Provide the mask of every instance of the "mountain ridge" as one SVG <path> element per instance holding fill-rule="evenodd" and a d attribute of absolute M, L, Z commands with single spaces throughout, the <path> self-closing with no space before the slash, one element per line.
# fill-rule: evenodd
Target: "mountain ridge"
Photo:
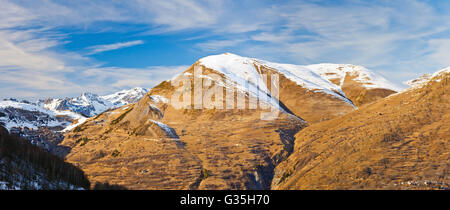
<path fill-rule="evenodd" d="M 114 184 L 122 185 L 131 189 L 270 189 L 274 168 L 289 156 L 294 146 L 294 134 L 308 125 L 304 122 L 313 124 L 354 111 L 355 107 L 345 96 L 339 87 L 311 70 L 301 67 L 311 79 L 322 85 L 302 80 L 300 70 L 286 66 L 278 67 L 279 64 L 257 61 L 261 65 L 254 65 L 255 60 L 228 54 L 213 58 L 212 63 L 204 58 L 200 59 L 183 72 L 155 86 L 139 102 L 113 110 L 109 110 L 87 121 L 65 136 L 62 145 L 72 149 L 66 157 L 69 162 L 80 165 L 92 182 L 103 182 L 107 180 Z M 221 88 L 224 98 L 218 97 L 218 104 L 226 107 L 226 92 L 232 92 L 233 106 L 228 109 L 203 106 L 195 108 L 195 95 L 204 96 L 217 86 Z M 278 118 L 270 120 L 261 120 L 261 113 L 267 110 L 255 104 L 259 100 L 269 105 L 277 101 L 280 105 L 271 105 L 279 111 Z M 257 80 L 264 75 L 279 74 L 279 97 L 273 92 L 271 83 L 261 83 Z M 188 108 L 177 109 L 173 105 L 173 93 L 191 95 Z M 237 105 L 238 94 L 242 95 L 245 106 L 241 109 Z M 194 88 L 195 80 L 199 80 L 206 85 L 199 89 Z M 178 79 L 185 79 L 189 85 L 185 87 L 177 84 Z M 276 67 L 286 70 L 285 74 L 281 74 Z M 195 74 L 196 69 L 200 69 L 204 74 Z M 313 91 L 315 86 L 324 91 Z"/>
<path fill-rule="evenodd" d="M 433 74 L 426 79 L 421 78 L 421 86 L 414 86 L 400 93 L 394 94 L 346 115 L 310 126 L 297 133 L 294 152 L 287 160 L 277 166 L 272 184 L 273 189 L 392 189 L 449 189 L 450 183 L 448 158 L 449 153 L 448 144 L 450 129 L 450 109 L 449 104 L 450 82 L 450 72 L 448 68 Z"/>
<path fill-rule="evenodd" d="M 63 137 L 62 133 L 69 131 L 86 121 L 88 117 L 84 114 L 89 114 L 101 112 L 135 102 L 146 94 L 147 90 L 143 88 L 134 88 L 132 89 L 120 91 L 106 96 L 100 96 L 90 93 L 83 93 L 80 97 L 61 99 L 51 99 L 39 100 L 34 103 L 25 100 L 19 101 L 15 99 L 8 99 L 0 102 L 0 125 L 3 125 L 9 132 L 23 137 L 29 140 L 34 144 L 42 147 L 51 152 L 55 152 Z"/>

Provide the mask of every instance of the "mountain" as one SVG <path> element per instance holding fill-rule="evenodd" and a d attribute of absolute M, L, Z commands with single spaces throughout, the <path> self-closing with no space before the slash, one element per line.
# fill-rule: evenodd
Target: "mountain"
<path fill-rule="evenodd" d="M 57 146 L 63 138 L 62 132 L 69 131 L 85 121 L 88 117 L 106 110 L 122 106 L 127 104 L 136 102 L 146 94 L 147 90 L 143 88 L 132 88 L 134 89 L 120 91 L 110 95 L 103 96 L 99 96 L 95 94 L 85 93 L 80 96 L 75 98 L 39 100 L 36 104 L 25 100 L 20 101 L 13 99 L 8 99 L 0 102 L 0 125 L 2 125 L 10 132 L 30 140 L 33 144 L 41 146 L 51 152 L 55 152 Z"/>
<path fill-rule="evenodd" d="M 10 133 L 26 138 L 33 144 L 42 147 L 51 152 L 55 152 L 58 144 L 62 141 L 63 137 L 60 131 L 71 127 L 73 122 L 81 121 L 85 118 L 78 114 L 68 111 L 60 111 L 56 112 L 45 109 L 35 104 L 25 101 L 20 102 L 13 100 L 9 100 L 7 101 L 0 101 L 0 125 L 4 126 Z"/>
<path fill-rule="evenodd" d="M 124 90 L 111 94 L 112 95 L 98 96 L 97 94 L 89 93 L 83 93 L 80 97 L 60 99 L 53 99 L 41 100 L 40 102 L 46 109 L 56 111 L 62 111 L 69 110 L 83 115 L 87 117 L 91 117 L 96 115 L 108 109 L 120 107 L 131 103 L 135 103 L 145 95 L 149 91 L 146 89 L 137 87 L 129 90 Z"/>
<path fill-rule="evenodd" d="M 413 86 L 402 92 L 377 101 L 341 117 L 309 126 L 295 135 L 295 146 L 294 151 L 287 160 L 278 165 L 275 170 L 272 185 L 272 189 L 450 189 L 449 164 L 450 102 L 450 67 L 412 81 Z"/>
<path fill-rule="evenodd" d="M 89 189 L 90 184 L 83 172 L 74 166 L 65 162 L 61 158 L 51 154 L 39 147 L 32 145 L 29 141 L 16 136 L 10 135 L 4 127 L 0 126 L 0 190 L 22 189 L 23 190 L 62 190 Z"/>
<path fill-rule="evenodd" d="M 400 91 L 402 88 L 390 82 L 380 75 L 361 66 L 346 64 L 318 64 L 305 66 L 288 64 L 282 64 L 270 62 L 258 59 L 243 57 L 228 53 L 210 56 L 198 60 L 198 63 L 208 69 L 212 69 L 217 72 L 236 82 L 240 89 L 249 85 L 245 82 L 250 78 L 251 81 L 257 81 L 262 74 L 270 75 L 275 74 L 279 75 L 279 98 L 276 98 L 290 111 L 304 119 L 309 123 L 313 123 L 318 122 L 336 117 L 352 111 L 358 106 L 373 102 L 379 99 Z M 261 87 L 257 85 L 256 89 L 267 90 L 267 87 Z"/>
<path fill-rule="evenodd" d="M 274 63 L 227 53 L 203 58 L 196 62 L 184 72 L 154 87 L 140 101 L 112 110 L 108 110 L 85 122 L 66 134 L 61 145 L 71 149 L 66 157 L 67 161 L 79 165 L 86 173 L 91 182 L 102 182 L 106 181 L 132 189 L 270 189 L 275 168 L 293 153 L 295 134 L 310 124 L 338 117 L 356 110 L 356 105 L 348 98 L 340 85 L 335 84 L 317 70 L 306 66 Z M 364 77 L 366 83 L 360 83 L 359 89 L 370 90 L 374 88 L 387 89 L 391 87 L 370 86 L 366 80 L 373 79 Z M 184 97 L 191 98 L 183 103 L 175 102 Z M 266 118 L 275 112 L 276 118 Z M 265 74 L 269 82 L 264 82 Z M 187 86 L 180 85 L 180 80 Z"/>
<path fill-rule="evenodd" d="M 334 84 L 338 85 L 350 100 L 357 106 L 373 102 L 397 92 L 400 92 L 403 88 L 390 82 L 382 76 L 361 66 L 349 64 L 316 64 L 307 66 L 309 68 L 329 80 Z"/>

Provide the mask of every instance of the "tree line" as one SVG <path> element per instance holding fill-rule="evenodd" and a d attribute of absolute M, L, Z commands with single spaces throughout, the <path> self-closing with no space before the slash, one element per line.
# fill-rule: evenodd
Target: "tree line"
<path fill-rule="evenodd" d="M 38 183 L 42 189 L 70 189 L 70 186 L 81 187 L 88 190 L 90 187 L 90 183 L 83 171 L 77 167 L 69 163 L 65 162 L 62 158 L 52 154 L 40 147 L 33 145 L 29 141 L 17 136 L 9 134 L 7 130 L 4 127 L 0 126 L 0 180 L 15 186 L 20 186 L 20 189 L 34 189 L 36 188 L 33 183 Z"/>

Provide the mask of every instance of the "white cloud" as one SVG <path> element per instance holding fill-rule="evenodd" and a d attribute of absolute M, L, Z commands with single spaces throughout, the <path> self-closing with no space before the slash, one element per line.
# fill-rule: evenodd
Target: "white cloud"
<path fill-rule="evenodd" d="M 431 53 L 430 52 L 429 58 L 436 62 L 444 67 L 450 66 L 450 39 L 431 39 L 433 40 L 429 40 L 429 44 Z"/>
<path fill-rule="evenodd" d="M 191 40 L 193 49 L 207 52 L 233 49 L 233 52 L 269 60 L 302 64 L 322 62 L 353 63 L 381 70 L 392 72 L 398 80 L 412 76 L 412 72 L 431 72 L 442 65 L 449 65 L 450 16 L 447 8 L 441 7 L 439 12 L 430 2 L 414 0 L 384 1 L 368 3 L 364 1 L 354 0 L 338 5 L 322 4 L 318 1 L 289 1 L 270 4 L 264 1 L 240 1 L 174 0 L 170 1 L 150 0 L 108 1 L 98 0 L 59 1 L 47 0 L 25 1 L 0 0 L 0 83 L 3 94 L 16 93 L 21 96 L 44 94 L 62 94 L 75 93 L 87 88 L 104 91 L 124 86 L 137 86 L 154 83 L 185 67 L 155 67 L 138 69 L 103 67 L 96 61 L 81 54 L 64 50 L 62 45 L 66 42 L 66 34 L 57 33 L 55 29 L 68 26 L 87 33 L 114 30 L 120 31 L 122 27 L 97 27 L 99 23 L 107 22 L 133 24 L 141 26 L 152 34 L 181 34 L 193 31 L 196 39 Z M 89 48 L 91 54 L 143 44 L 142 40 L 94 46 Z M 84 77 L 101 78 L 100 82 L 83 78 Z"/>
<path fill-rule="evenodd" d="M 102 94 L 108 94 L 119 90 L 137 87 L 141 87 L 150 88 L 165 80 L 170 79 L 175 75 L 185 70 L 190 66 L 153 66 L 145 68 L 128 68 L 106 67 L 84 67 L 77 69 L 72 69 L 72 72 L 56 72 L 48 73 L 37 71 L 18 69 L 19 70 L 0 69 L 0 82 L 2 91 L 0 94 L 0 98 L 19 97 L 26 97 L 36 99 L 46 97 L 58 97 L 75 96 L 86 91 Z"/>
<path fill-rule="evenodd" d="M 46 50 L 48 48 L 57 45 L 58 41 L 44 38 L 36 38 L 32 32 L 26 31 L 18 32 L 4 31 L 0 31 L 0 67 L 19 68 L 31 69 L 47 71 L 59 71 L 65 68 L 64 62 L 50 55 Z"/>
<path fill-rule="evenodd" d="M 107 51 L 115 50 L 123 48 L 131 47 L 133 46 L 140 45 L 144 44 L 144 41 L 140 40 L 136 40 L 134 41 L 122 42 L 111 44 L 103 45 L 99 45 L 93 46 L 86 48 L 91 50 L 93 50 L 87 54 L 91 55 Z"/>
<path fill-rule="evenodd" d="M 245 39 L 237 39 L 235 40 L 214 40 L 201 43 L 197 44 L 196 46 L 201 49 L 207 51 L 214 51 L 223 49 L 223 48 L 235 46 L 246 41 Z"/>
<path fill-rule="evenodd" d="M 83 80 L 82 83 L 89 84 L 93 84 L 86 87 L 87 90 L 101 94 L 134 87 L 140 87 L 151 88 L 156 85 L 165 80 L 170 79 L 175 75 L 184 71 L 190 66 L 153 66 L 145 68 L 128 68 L 106 67 L 97 67 L 80 70 L 78 73 Z"/>

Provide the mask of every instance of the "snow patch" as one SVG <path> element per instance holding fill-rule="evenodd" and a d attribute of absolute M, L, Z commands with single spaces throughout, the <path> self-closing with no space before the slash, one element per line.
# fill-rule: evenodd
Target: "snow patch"
<path fill-rule="evenodd" d="M 152 101 L 157 103 L 161 102 L 164 103 L 168 103 L 169 101 L 168 99 L 162 96 L 158 95 L 151 95 L 149 96 Z"/>
<path fill-rule="evenodd" d="M 259 73 L 255 67 L 255 60 L 250 58 L 243 57 L 228 53 L 225 54 L 209 56 L 201 59 L 199 61 L 200 64 L 207 68 L 212 69 L 221 73 L 229 80 L 234 83 L 236 88 L 241 91 L 246 92 L 260 99 L 260 100 L 277 108 L 280 110 L 285 112 L 285 110 L 280 107 L 278 101 L 272 97 L 266 97 L 272 95 L 263 81 Z"/>
<path fill-rule="evenodd" d="M 370 89 L 378 88 L 389 89 L 398 92 L 404 89 L 399 86 L 394 84 L 386 79 L 382 76 L 362 66 L 355 65 L 349 64 L 337 64 L 323 63 L 321 64 L 317 64 L 305 66 L 316 72 L 325 78 L 329 80 L 338 79 L 340 80 L 340 86 L 342 86 L 347 75 L 354 76 L 356 77 L 353 80 L 361 83 L 363 87 Z"/>
<path fill-rule="evenodd" d="M 442 75 L 450 73 L 450 67 L 446 67 L 448 68 L 443 69 L 432 74 L 425 74 L 420 77 L 419 78 L 407 81 L 404 83 L 410 86 L 411 87 L 407 89 L 413 89 L 420 88 L 424 86 L 430 82 L 433 81 L 441 82 L 440 81 L 439 77 Z"/>
<path fill-rule="evenodd" d="M 149 120 L 153 123 L 157 125 L 165 131 L 168 137 L 173 138 L 177 138 L 178 140 L 178 135 L 176 133 L 174 129 L 163 123 L 158 121 L 153 120 Z"/>
<path fill-rule="evenodd" d="M 71 130 L 82 124 L 87 121 L 88 118 L 86 118 L 82 117 L 84 118 L 79 118 L 77 122 L 78 123 L 71 124 L 73 125 L 68 126 L 61 131 L 62 132 L 70 131 Z"/>

